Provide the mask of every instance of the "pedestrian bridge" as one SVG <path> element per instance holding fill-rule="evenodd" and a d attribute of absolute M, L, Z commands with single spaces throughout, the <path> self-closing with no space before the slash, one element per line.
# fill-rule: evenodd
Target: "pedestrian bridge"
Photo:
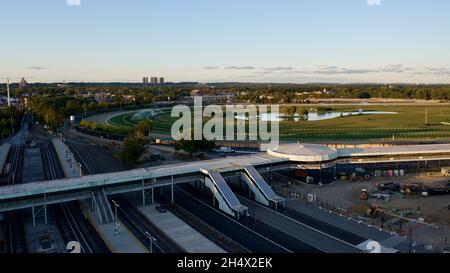
<path fill-rule="evenodd" d="M 388 162 L 411 160 L 422 161 L 441 159 L 450 159 L 450 144 L 397 146 L 378 148 L 363 148 L 333 149 L 322 145 L 306 144 L 282 144 L 265 153 L 261 153 L 179 164 L 137 169 L 120 172 L 92 175 L 70 178 L 13 185 L 0 187 L 0 212 L 26 208 L 31 208 L 64 202 L 91 198 L 93 193 L 103 191 L 107 195 L 141 191 L 144 206 L 146 198 L 150 192 L 153 200 L 153 192 L 154 188 L 170 187 L 173 201 L 173 191 L 176 184 L 200 181 L 207 185 L 220 203 L 222 210 L 234 216 L 245 214 L 246 210 L 245 206 L 241 205 L 229 188 L 221 174 L 240 173 L 242 180 L 246 182 L 258 202 L 268 206 L 277 205 L 285 201 L 277 196 L 270 188 L 259 173 L 275 171 L 282 169 L 303 167 L 308 166 L 332 167 L 340 160 L 363 162 L 381 161 Z"/>
<path fill-rule="evenodd" d="M 263 153 L 251 155 L 237 156 L 211 160 L 137 169 L 119 172 L 83 176 L 79 177 L 37 182 L 0 187 L 0 212 L 10 211 L 18 209 L 31 208 L 64 202 L 91 198 L 93 193 L 105 190 L 106 195 L 142 191 L 143 203 L 150 192 L 153 198 L 153 189 L 167 186 L 171 188 L 173 202 L 173 189 L 176 184 L 200 181 L 205 182 L 205 176 L 210 179 L 215 190 L 219 192 L 231 215 L 238 216 L 245 213 L 246 208 L 240 204 L 234 194 L 220 178 L 220 172 L 235 172 L 244 171 L 245 167 L 250 165 L 262 172 L 267 172 L 285 168 L 289 163 L 287 159 L 279 158 Z"/>

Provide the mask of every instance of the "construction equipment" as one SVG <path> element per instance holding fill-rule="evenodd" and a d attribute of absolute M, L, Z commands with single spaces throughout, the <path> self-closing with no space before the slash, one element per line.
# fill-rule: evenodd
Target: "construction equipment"
<path fill-rule="evenodd" d="M 423 189 L 423 185 L 419 183 L 408 183 L 403 187 L 403 191 L 407 194 L 409 195 L 414 194 L 419 194 Z"/>
<path fill-rule="evenodd" d="M 360 199 L 363 200 L 368 200 L 369 196 L 367 190 L 368 189 L 362 189 L 360 193 Z"/>
<path fill-rule="evenodd" d="M 366 210 L 366 216 L 374 218 L 378 217 L 380 215 L 384 214 L 384 211 L 378 207 L 371 207 Z"/>

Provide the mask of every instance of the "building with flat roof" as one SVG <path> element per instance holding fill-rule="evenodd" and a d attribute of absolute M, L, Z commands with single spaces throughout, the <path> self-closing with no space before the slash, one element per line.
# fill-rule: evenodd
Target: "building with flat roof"
<path fill-rule="evenodd" d="M 158 84 L 158 77 L 151 77 L 151 84 Z"/>
<path fill-rule="evenodd" d="M 149 81 L 149 78 L 147 77 L 143 77 L 143 81 L 141 82 L 145 85 L 148 85 Z"/>
<path fill-rule="evenodd" d="M 430 171 L 439 171 L 444 167 L 450 167 L 450 144 L 405 145 L 399 145 L 383 147 L 334 148 L 324 145 L 297 143 L 290 143 L 288 144 L 281 144 L 268 150 L 267 153 L 272 156 L 288 160 L 295 163 L 297 167 L 284 170 L 285 175 L 304 179 L 313 183 L 330 183 L 337 177 L 347 177 L 351 178 L 379 176 L 397 176 L 401 174 L 425 172 Z"/>
<path fill-rule="evenodd" d="M 165 78 L 164 77 L 160 77 L 159 79 L 159 83 L 162 84 L 166 83 L 165 82 Z"/>

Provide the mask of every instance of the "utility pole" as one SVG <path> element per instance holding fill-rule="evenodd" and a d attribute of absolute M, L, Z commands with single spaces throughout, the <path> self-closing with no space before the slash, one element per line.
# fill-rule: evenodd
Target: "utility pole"
<path fill-rule="evenodd" d="M 11 105 L 10 96 L 9 79 L 10 78 L 7 78 L 7 99 L 8 107 L 12 106 Z"/>

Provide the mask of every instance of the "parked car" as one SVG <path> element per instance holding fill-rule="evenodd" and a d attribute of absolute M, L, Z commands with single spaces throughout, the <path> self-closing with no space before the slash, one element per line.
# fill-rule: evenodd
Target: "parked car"
<path fill-rule="evenodd" d="M 158 210 L 158 212 L 162 213 L 166 213 L 167 211 L 167 210 L 164 206 L 160 205 L 162 206 L 156 206 L 156 210 Z"/>

